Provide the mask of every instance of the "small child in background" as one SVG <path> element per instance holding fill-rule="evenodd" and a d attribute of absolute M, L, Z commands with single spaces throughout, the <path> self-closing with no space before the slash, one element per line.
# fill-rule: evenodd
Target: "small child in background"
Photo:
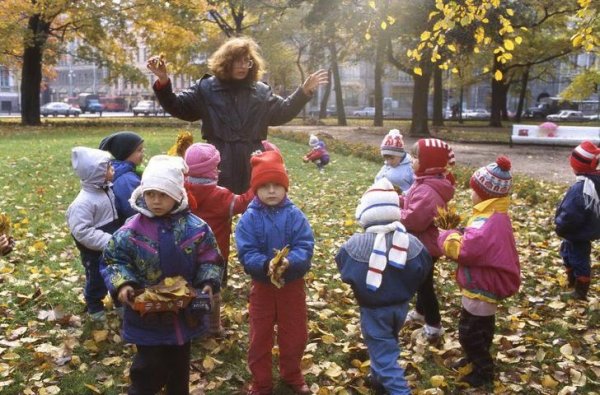
<path fill-rule="evenodd" d="M 301 367 L 301 361 L 308 337 L 306 298 L 304 276 L 310 268 L 314 245 L 313 233 L 306 217 L 286 196 L 289 185 L 289 180 L 281 155 L 276 151 L 267 151 L 251 157 L 252 172 L 251 177 L 251 187 L 256 196 L 238 222 L 235 232 L 235 237 L 239 258 L 245 270 L 252 278 L 252 282 L 249 300 L 249 338 L 248 363 L 253 379 L 247 395 L 273 394 L 272 357 L 276 325 L 278 334 L 280 378 L 298 394 L 310 394 L 311 392 L 304 379 Z M 275 285 L 269 275 L 275 268 L 274 249 L 282 250 L 285 246 L 289 246 L 289 253 L 282 261 L 283 273 L 281 277 L 284 286 Z"/>
<path fill-rule="evenodd" d="M 569 287 L 575 287 L 570 297 L 580 300 L 585 300 L 589 291 L 591 276 L 591 241 L 600 239 L 600 148 L 589 141 L 584 141 L 572 151 L 570 158 L 570 164 L 577 178 L 575 183 L 569 189 L 558 207 L 555 215 L 556 233 L 563 239 L 560 249 L 560 253 L 566 270 Z"/>
<path fill-rule="evenodd" d="M 403 137 L 398 129 L 392 129 L 384 138 L 380 146 L 381 154 L 384 160 L 384 164 L 376 176 L 375 181 L 386 178 L 390 181 L 399 194 L 406 193 L 412 184 L 414 177 L 412 166 L 412 158 L 406 152 L 404 146 Z"/>
<path fill-rule="evenodd" d="M 303 157 L 303 161 L 307 162 L 311 161 L 317 166 L 318 170 L 322 172 L 324 168 L 329 162 L 330 158 L 325 143 L 321 140 L 315 135 L 311 134 L 309 139 L 309 143 L 311 150 Z"/>
<path fill-rule="evenodd" d="M 119 220 L 121 225 L 125 223 L 126 219 L 137 213 L 130 205 L 129 200 L 134 189 L 138 187 L 140 183 L 140 177 L 136 171 L 136 167 L 142 164 L 144 157 L 144 141 L 142 137 L 133 132 L 124 131 L 118 132 L 104 138 L 99 145 L 99 149 L 110 152 L 114 158 L 112 165 L 114 169 L 113 191 L 115 195 L 117 212 L 119 216 Z"/>
<path fill-rule="evenodd" d="M 447 209 L 447 203 L 454 197 L 454 180 L 446 166 L 454 164 L 454 155 L 448 144 L 439 139 L 430 138 L 417 140 L 412 149 L 413 169 L 416 177 L 411 187 L 405 195 L 400 197 L 402 203 L 401 214 L 401 221 L 409 233 L 413 234 L 424 244 L 432 258 L 434 264 L 442 254 L 437 242 L 439 231 L 433 222 L 438 213 L 438 208 Z M 438 302 L 434 286 L 434 265 L 425 281 L 418 290 L 415 308 L 408 313 L 407 321 L 424 322 L 423 333 L 426 339 L 431 342 L 437 341 L 443 333 Z"/>
<path fill-rule="evenodd" d="M 467 357 L 454 364 L 455 368 L 472 364 L 472 371 L 458 380 L 474 387 L 492 385 L 494 374 L 494 363 L 490 351 L 494 334 L 497 306 L 500 301 L 518 292 L 520 284 L 520 264 L 508 210 L 510 203 L 509 193 L 512 185 L 511 164 L 508 158 L 501 156 L 495 162 L 479 169 L 473 174 L 470 180 L 472 191 L 473 212 L 464 229 L 455 229 L 443 231 L 438 238 L 439 245 L 445 255 L 458 263 L 456 279 L 462 292 L 462 308 L 459 323 L 459 341 Z"/>
<path fill-rule="evenodd" d="M 356 233 L 343 244 L 335 258 L 343 282 L 350 284 L 360 307 L 360 319 L 362 335 L 370 356 L 371 386 L 376 389 L 383 387 L 389 394 L 412 394 L 404 376 L 404 370 L 397 362 L 400 355 L 398 335 L 407 315 L 409 303 L 420 285 L 431 271 L 432 265 L 431 257 L 421 242 L 415 237 L 407 233 L 400 221 L 400 207 L 397 193 L 389 180 L 382 178 L 374 183 L 364 194 L 356 210 L 356 217 L 360 225 L 365 229 L 365 233 Z"/>
<path fill-rule="evenodd" d="M 113 232 L 119 228 L 118 216 L 115 207 L 115 199 L 110 184 L 114 174 L 111 164 L 111 158 L 109 153 L 101 150 L 83 147 L 74 147 L 71 156 L 72 165 L 81 182 L 81 190 L 66 212 L 67 223 L 81 256 L 81 260 L 85 270 L 86 283 L 84 289 L 84 296 L 86 304 L 86 309 L 91 318 L 96 321 L 102 321 L 106 319 L 103 300 L 108 292 L 100 272 L 100 262 L 103 250 L 107 245 Z"/>
<path fill-rule="evenodd" d="M 191 197 L 190 206 L 193 213 L 208 223 L 214 233 L 221 253 L 224 259 L 224 272 L 221 286 L 222 290 L 227 284 L 227 267 L 230 250 L 230 241 L 232 221 L 233 216 L 243 213 L 254 196 L 253 190 L 249 189 L 244 195 L 237 195 L 225 188 L 217 185 L 218 177 L 218 166 L 220 162 L 220 153 L 213 145 L 205 143 L 194 143 L 185 152 L 185 161 L 189 169 L 185 181 L 185 187 Z M 213 294 L 213 302 L 209 332 L 212 336 L 219 336 L 223 334 L 220 317 L 221 296 L 220 292 Z"/>
<path fill-rule="evenodd" d="M 181 157 L 158 155 L 151 158 L 142 176 L 140 186 L 134 190 L 130 200 L 131 205 L 138 213 L 115 233 L 104 251 L 103 257 L 106 264 L 101 271 L 111 292 L 116 294 L 125 307 L 122 334 L 125 341 L 136 345 L 136 351 L 129 373 L 131 384 L 127 394 L 158 394 L 164 386 L 168 394 L 189 394 L 191 340 L 207 331 L 207 324 L 193 313 L 192 302 L 187 308 L 176 311 L 149 312 L 142 316 L 132 308 L 135 292 L 157 284 L 167 277 L 182 276 L 186 281 L 187 285 L 209 296 L 219 292 L 223 264 L 214 235 L 207 224 L 189 211 L 187 195 L 184 186 L 184 173 L 188 169 Z"/>

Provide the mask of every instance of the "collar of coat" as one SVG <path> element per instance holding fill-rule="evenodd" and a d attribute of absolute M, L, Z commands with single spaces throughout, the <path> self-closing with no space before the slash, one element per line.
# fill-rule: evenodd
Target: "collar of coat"
<path fill-rule="evenodd" d="M 473 216 L 481 217 L 482 216 L 487 217 L 491 216 L 494 212 L 506 213 L 510 204 L 510 198 L 507 196 L 504 197 L 488 199 L 479 203 L 473 207 Z"/>

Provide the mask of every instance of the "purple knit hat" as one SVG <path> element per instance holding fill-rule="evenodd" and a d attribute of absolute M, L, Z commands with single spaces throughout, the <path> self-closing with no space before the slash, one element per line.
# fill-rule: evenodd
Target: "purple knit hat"
<path fill-rule="evenodd" d="M 214 180 L 218 179 L 218 166 L 221 160 L 219 151 L 212 144 L 202 143 L 194 143 L 186 150 L 184 159 L 189 168 L 187 175 L 192 177 L 201 178 L 205 178 Z"/>

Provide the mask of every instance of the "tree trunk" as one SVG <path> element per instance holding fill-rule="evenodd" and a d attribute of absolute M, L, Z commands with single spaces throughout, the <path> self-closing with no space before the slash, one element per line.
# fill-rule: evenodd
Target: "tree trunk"
<path fill-rule="evenodd" d="M 459 100 L 458 119 L 459 124 L 463 124 L 464 122 L 463 116 L 464 96 L 464 86 L 461 82 Z"/>
<path fill-rule="evenodd" d="M 325 87 L 323 91 L 323 95 L 322 99 L 320 103 L 319 114 L 319 119 L 327 117 L 327 104 L 330 96 L 332 83 L 331 82 L 331 71 L 330 69 L 328 73 L 329 75 L 329 82 Z"/>
<path fill-rule="evenodd" d="M 40 93 L 42 78 L 42 69 L 43 47 L 48 37 L 50 24 L 42 19 L 38 13 L 30 17 L 28 23 L 28 29 L 34 39 L 25 42 L 21 78 L 21 125 L 32 126 L 41 124 L 40 117 Z"/>
<path fill-rule="evenodd" d="M 526 94 L 528 82 L 530 68 L 531 67 L 527 66 L 524 71 L 521 80 L 521 84 L 520 88 L 519 99 L 515 116 L 515 122 L 519 122 L 521 121 Z"/>
<path fill-rule="evenodd" d="M 388 39 L 387 40 L 386 30 L 380 30 L 378 37 L 375 59 L 374 82 L 374 108 L 375 106 L 374 126 L 383 126 L 383 90 L 382 81 L 384 69 L 384 59 L 386 46 Z"/>
<path fill-rule="evenodd" d="M 412 112 L 412 117 L 409 135 L 412 136 L 429 136 L 428 119 L 428 94 L 431 75 L 429 71 L 422 68 L 423 72 L 421 76 L 413 74 L 414 87 L 413 91 Z"/>
<path fill-rule="evenodd" d="M 507 84 L 503 84 L 500 86 L 501 94 L 501 118 L 504 122 L 509 120 L 508 111 L 508 92 L 510 88 L 510 83 L 505 83 Z"/>
<path fill-rule="evenodd" d="M 337 49 L 334 41 L 330 41 L 329 46 L 330 53 L 331 57 L 331 68 L 333 76 L 334 88 L 335 93 L 336 97 L 336 105 L 338 122 L 338 126 L 347 126 L 346 114 L 345 114 L 340 77 L 337 55 Z"/>
<path fill-rule="evenodd" d="M 434 65 L 433 74 L 433 82 L 434 86 L 433 95 L 433 111 L 432 126 L 444 126 L 443 105 L 443 93 L 442 74 L 442 70 L 438 67 Z"/>
<path fill-rule="evenodd" d="M 491 114 L 489 126 L 494 127 L 502 127 L 502 119 L 501 115 L 502 109 L 502 81 L 497 81 L 492 75 L 491 88 Z M 504 71 L 501 64 L 497 60 L 494 55 L 494 64 L 493 71 L 497 70 Z"/>

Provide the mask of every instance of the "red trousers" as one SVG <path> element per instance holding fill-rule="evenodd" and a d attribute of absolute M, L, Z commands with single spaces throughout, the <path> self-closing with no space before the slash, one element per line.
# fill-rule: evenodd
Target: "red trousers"
<path fill-rule="evenodd" d="M 280 376 L 283 381 L 293 387 L 299 387 L 305 383 L 301 370 L 301 361 L 308 338 L 306 297 L 304 279 L 299 279 L 285 285 L 279 289 L 273 285 L 256 281 L 252 281 L 250 296 L 249 316 L 250 320 L 248 362 L 252 377 L 252 388 L 262 394 L 270 394 L 273 388 L 272 371 L 272 350 L 274 345 L 275 325 L 277 325 L 277 342 L 279 346 L 279 362 Z"/>

